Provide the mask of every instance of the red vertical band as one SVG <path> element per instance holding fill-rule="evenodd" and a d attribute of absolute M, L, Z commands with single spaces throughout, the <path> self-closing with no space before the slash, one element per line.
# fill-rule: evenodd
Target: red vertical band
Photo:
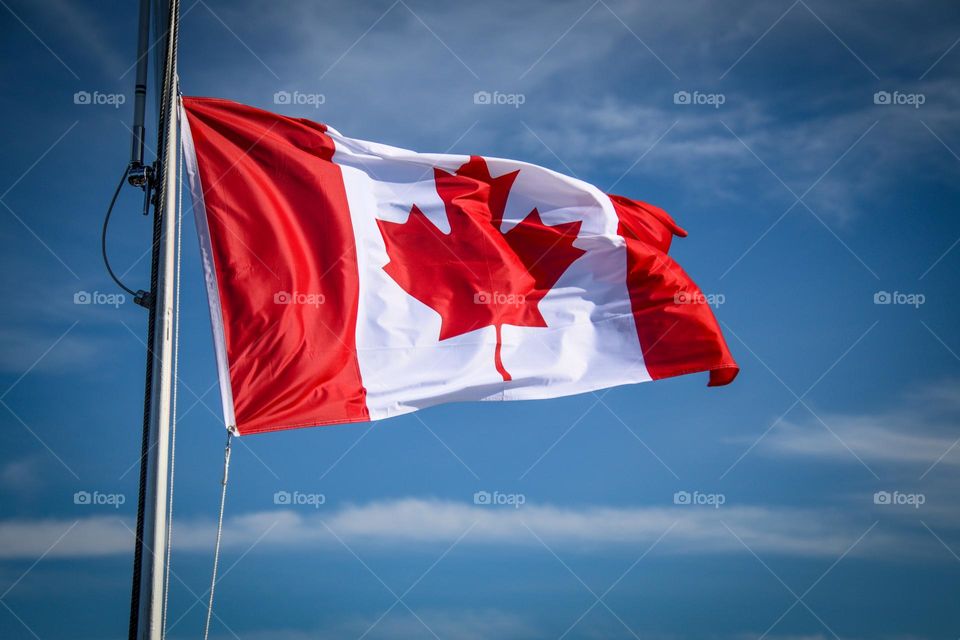
<path fill-rule="evenodd" d="M 674 235 L 682 237 L 687 235 L 665 211 L 651 205 L 612 194 L 611 200 L 619 220 L 618 233 L 625 239 L 627 247 L 627 281 L 633 314 L 646 368 L 654 380 L 702 371 L 710 371 L 709 386 L 718 386 L 730 383 L 737 375 L 739 368 L 730 353 L 713 313 L 699 288 L 667 253 Z"/>
<path fill-rule="evenodd" d="M 355 336 L 359 291 L 355 240 L 340 168 L 331 161 L 336 147 L 321 124 L 277 115 L 221 99 L 183 98 L 195 148 L 223 319 L 224 335 L 237 427 L 241 435 L 296 427 L 369 420 L 356 352 Z"/>

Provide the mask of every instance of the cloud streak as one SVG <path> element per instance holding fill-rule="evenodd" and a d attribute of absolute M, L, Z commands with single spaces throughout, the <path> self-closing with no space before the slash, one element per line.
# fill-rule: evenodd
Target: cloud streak
<path fill-rule="evenodd" d="M 956 427 L 960 410 L 960 384 L 956 381 L 944 381 L 930 386 L 921 393 L 915 393 L 904 401 L 900 407 L 864 414 L 825 414 L 820 416 L 830 429 L 813 420 L 802 423 L 785 421 L 779 425 L 758 445 L 758 449 L 772 455 L 835 460 L 857 464 L 849 449 L 865 460 L 900 465 L 913 465 L 928 471 L 935 465 L 954 468 L 960 464 L 960 447 Z"/>
<path fill-rule="evenodd" d="M 254 546 L 287 551 L 306 548 L 352 546 L 387 548 L 447 545 L 464 535 L 461 545 L 489 545 L 502 547 L 539 548 L 543 544 L 576 552 L 588 552 L 644 549 L 655 544 L 664 553 L 689 555 L 740 552 L 770 553 L 809 557 L 839 555 L 870 526 L 871 521 L 859 521 L 840 511 L 726 505 L 718 509 L 697 506 L 564 508 L 547 505 L 525 505 L 521 508 L 478 506 L 470 503 L 418 498 L 408 498 L 341 507 L 329 513 L 326 507 L 253 512 L 228 519 L 224 539 L 225 547 L 243 551 Z M 131 523 L 118 516 L 91 516 L 76 521 L 61 519 L 0 521 L 0 558 L 73 557 L 98 557 L 129 553 L 132 544 Z M 177 550 L 207 552 L 212 549 L 215 533 L 213 519 L 178 520 L 174 539 Z M 903 547 L 904 539 L 887 533 L 875 532 L 858 547 L 858 552 Z M 69 529 L 69 533 L 53 545 Z"/>

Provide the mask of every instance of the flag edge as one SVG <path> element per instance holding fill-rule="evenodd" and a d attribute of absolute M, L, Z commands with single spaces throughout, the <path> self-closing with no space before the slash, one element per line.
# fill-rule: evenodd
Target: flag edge
<path fill-rule="evenodd" d="M 233 394 L 229 371 L 229 359 L 226 348 L 225 332 L 219 293 L 219 283 L 213 255 L 212 244 L 197 157 L 186 107 L 181 99 L 179 107 L 181 118 L 181 146 L 193 204 L 194 220 L 200 247 L 200 257 L 204 273 L 204 281 L 207 297 L 221 397 L 223 417 L 226 428 L 238 435 L 242 434 L 236 422 Z"/>

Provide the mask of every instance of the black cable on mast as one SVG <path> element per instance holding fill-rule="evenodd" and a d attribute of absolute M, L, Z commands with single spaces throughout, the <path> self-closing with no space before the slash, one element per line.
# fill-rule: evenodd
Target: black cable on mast
<path fill-rule="evenodd" d="M 101 249 L 103 262 L 108 273 L 115 283 L 123 290 L 133 297 L 134 301 L 141 306 L 148 306 L 150 293 L 142 290 L 135 291 L 125 285 L 115 273 L 112 268 L 109 259 L 107 249 L 107 232 L 110 219 L 118 197 L 127 178 L 130 174 L 130 167 L 127 167 L 124 171 L 117 186 L 106 212 L 102 226 L 101 239 Z"/>
<path fill-rule="evenodd" d="M 115 274 L 110 264 L 106 246 L 107 231 L 112 212 L 118 197 L 129 173 L 129 167 L 123 173 L 108 207 L 106 213 L 102 226 L 101 241 L 101 246 L 103 261 L 109 275 L 119 287 L 132 296 L 136 296 L 136 293 L 122 282 Z"/>

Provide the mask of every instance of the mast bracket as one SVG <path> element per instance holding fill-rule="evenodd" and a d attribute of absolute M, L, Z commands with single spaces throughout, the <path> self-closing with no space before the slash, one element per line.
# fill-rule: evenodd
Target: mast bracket
<path fill-rule="evenodd" d="M 149 310 L 153 305 L 154 301 L 154 297 L 152 293 L 144 290 L 138 290 L 134 298 L 134 303 Z"/>
<path fill-rule="evenodd" d="M 128 182 L 133 186 L 148 189 L 154 180 L 155 174 L 155 169 L 152 165 L 148 165 L 138 162 L 131 162 L 128 172 Z"/>
<path fill-rule="evenodd" d="M 128 182 L 133 186 L 142 188 L 144 192 L 143 216 L 149 215 L 149 208 L 151 204 L 156 205 L 156 194 L 154 189 L 153 189 L 157 174 L 156 163 L 146 165 L 137 161 L 133 161 L 128 168 Z"/>

